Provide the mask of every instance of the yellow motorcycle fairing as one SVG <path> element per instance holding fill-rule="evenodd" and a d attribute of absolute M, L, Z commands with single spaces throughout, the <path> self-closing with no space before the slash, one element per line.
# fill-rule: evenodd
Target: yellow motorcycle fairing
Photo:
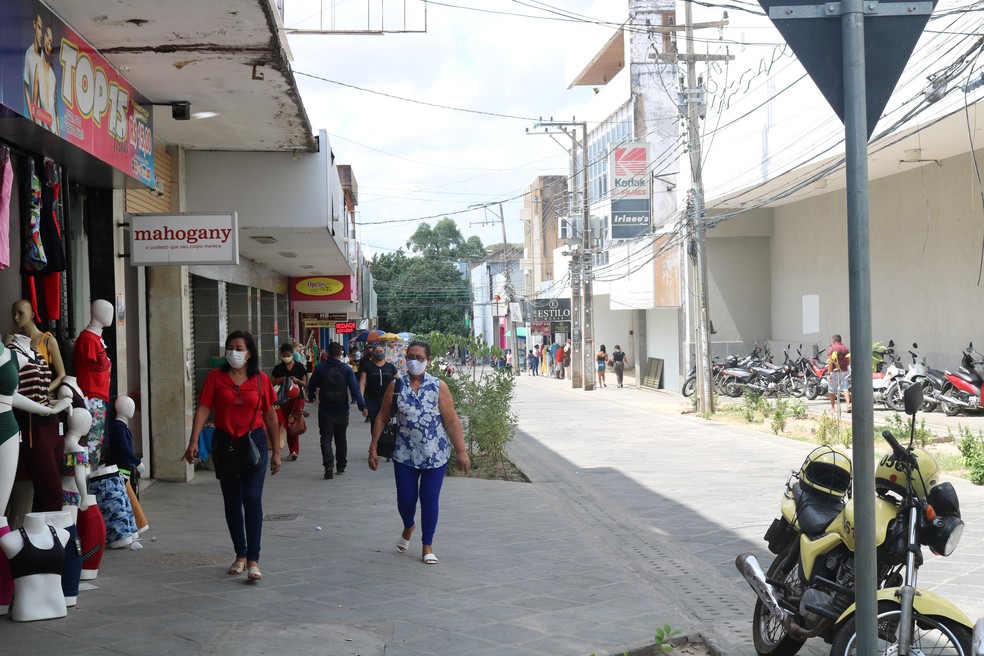
<path fill-rule="evenodd" d="M 915 611 L 922 615 L 948 618 L 972 630 L 974 626 L 970 619 L 951 602 L 934 593 L 921 589 L 917 589 L 913 602 L 913 607 Z M 879 589 L 877 593 L 877 601 L 892 601 L 898 603 L 897 597 L 900 587 Z M 851 604 L 837 620 L 838 626 L 856 611 L 856 604 Z"/>
<path fill-rule="evenodd" d="M 846 505 L 843 511 L 835 517 L 821 537 L 813 538 L 801 533 L 800 540 L 800 562 L 805 579 L 810 580 L 816 560 L 843 542 L 853 553 L 855 546 L 855 522 L 854 501 L 850 500 Z M 875 502 L 875 542 L 878 547 L 885 541 L 889 523 L 898 516 L 898 506 L 878 496 Z M 782 510 L 785 517 L 787 504 L 784 498 Z"/>

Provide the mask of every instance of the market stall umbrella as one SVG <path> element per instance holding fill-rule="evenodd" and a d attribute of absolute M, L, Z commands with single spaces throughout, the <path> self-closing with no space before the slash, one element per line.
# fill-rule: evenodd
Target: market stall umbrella
<path fill-rule="evenodd" d="M 369 330 L 364 330 L 358 334 L 358 336 L 353 339 L 353 341 L 362 342 L 367 342 L 370 334 Z"/>
<path fill-rule="evenodd" d="M 366 341 L 369 343 L 373 343 L 380 340 L 380 335 L 381 333 L 377 330 L 372 330 L 367 333 Z"/>
<path fill-rule="evenodd" d="M 401 339 L 399 335 L 391 333 L 385 333 L 378 336 L 379 341 L 388 341 L 399 340 Z"/>
<path fill-rule="evenodd" d="M 402 333 L 398 333 L 398 337 L 403 340 L 407 340 L 408 341 L 412 339 L 415 335 L 411 333 L 405 332 L 400 332 Z"/>

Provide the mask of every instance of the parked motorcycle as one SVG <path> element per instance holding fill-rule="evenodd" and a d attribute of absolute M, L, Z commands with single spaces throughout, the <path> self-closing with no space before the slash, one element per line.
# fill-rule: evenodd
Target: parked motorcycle
<path fill-rule="evenodd" d="M 733 396 L 740 396 L 744 390 L 750 390 L 756 393 L 766 395 L 793 395 L 794 387 L 793 380 L 796 369 L 794 362 L 789 359 L 788 346 L 784 353 L 785 359 L 783 364 L 779 366 L 766 362 L 757 363 L 747 367 L 726 367 L 722 374 L 725 378 L 724 386 L 727 393 Z"/>
<path fill-rule="evenodd" d="M 764 535 L 771 552 L 777 555 L 767 574 L 751 552 L 737 556 L 736 566 L 759 597 L 754 607 L 752 632 L 755 649 L 759 655 L 793 656 L 810 638 L 820 638 L 832 645 L 831 656 L 856 654 L 854 501 L 849 499 L 852 474 L 849 457 L 832 447 L 819 447 L 809 454 L 799 471 L 790 476 L 782 499 L 781 514 Z M 938 481 L 939 467 L 929 453 L 913 446 L 916 412 L 923 402 L 921 385 L 911 385 L 904 393 L 905 412 L 912 416 L 909 447 L 903 448 L 888 430 L 882 435 L 893 451 L 881 459 L 876 469 L 875 532 L 877 556 L 879 654 L 952 654 L 956 656 L 977 656 L 984 645 L 984 618 L 975 626 L 966 615 L 941 596 L 916 587 L 923 545 L 942 557 L 952 555 L 964 530 L 956 491 L 950 483 Z"/>
<path fill-rule="evenodd" d="M 912 364 L 908 366 L 907 370 L 904 376 L 893 381 L 888 392 L 888 403 L 890 408 L 898 412 L 904 410 L 903 397 L 904 390 L 913 384 L 919 383 L 923 388 L 924 402 L 922 408 L 922 412 L 933 412 L 940 403 L 936 400 L 937 394 L 941 391 L 945 378 L 942 372 L 930 369 L 926 362 L 926 357 L 910 349 L 908 352 L 912 359 Z M 918 349 L 918 344 L 913 342 L 912 349 Z"/>
<path fill-rule="evenodd" d="M 728 365 L 732 366 L 737 365 L 738 359 L 737 355 L 731 355 L 723 363 L 719 358 L 715 357 L 712 362 L 712 386 L 716 393 L 721 394 L 724 392 L 721 382 L 723 368 Z M 696 390 L 697 382 L 696 364 L 690 369 L 681 389 L 681 393 L 686 397 L 691 397 Z"/>
<path fill-rule="evenodd" d="M 944 371 L 945 381 L 941 390 L 936 398 L 940 401 L 941 408 L 946 415 L 954 416 L 965 410 L 974 410 L 982 407 L 981 398 L 983 379 L 977 368 L 984 366 L 984 360 L 975 350 L 972 341 L 963 352 L 961 364 L 956 372 Z"/>
<path fill-rule="evenodd" d="M 878 368 L 872 375 L 872 384 L 873 400 L 875 404 L 882 403 L 886 408 L 893 409 L 891 394 L 894 382 L 903 377 L 904 373 L 901 362 L 897 360 L 894 341 L 890 340 L 886 348 L 872 351 L 883 360 L 878 363 Z"/>
<path fill-rule="evenodd" d="M 807 357 L 802 354 L 802 344 L 797 348 L 797 353 L 799 357 L 796 363 L 797 372 L 796 377 L 802 377 L 802 383 L 804 395 L 810 400 L 816 399 L 819 395 L 827 393 L 827 389 L 826 366 L 817 357 Z"/>

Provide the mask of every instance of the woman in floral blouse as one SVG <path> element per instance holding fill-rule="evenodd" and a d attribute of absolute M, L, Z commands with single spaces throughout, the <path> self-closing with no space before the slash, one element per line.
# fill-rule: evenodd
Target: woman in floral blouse
<path fill-rule="evenodd" d="M 392 456 L 397 492 L 397 503 L 404 527 L 396 548 L 402 553 L 409 549 L 411 536 L 415 528 L 415 517 L 418 498 L 420 502 L 422 530 L 422 559 L 425 564 L 435 564 L 439 561 L 433 552 L 432 544 L 439 513 L 439 498 L 452 443 L 454 447 L 457 468 L 467 475 L 470 469 L 470 462 L 464 441 L 462 427 L 449 389 L 440 379 L 425 372 L 430 356 L 430 346 L 424 341 L 412 341 L 406 349 L 407 374 L 400 376 L 400 390 L 396 398 L 399 427 L 395 449 Z M 373 425 L 368 460 L 369 467 L 375 471 L 379 463 L 376 447 L 382 430 L 389 421 L 391 405 L 394 401 L 395 380 L 385 392 L 380 410 Z"/>

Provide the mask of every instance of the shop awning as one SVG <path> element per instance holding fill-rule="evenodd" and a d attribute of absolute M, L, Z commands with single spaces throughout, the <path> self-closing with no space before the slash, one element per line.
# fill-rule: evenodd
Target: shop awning
<path fill-rule="evenodd" d="M 526 337 L 526 326 L 517 326 L 516 333 L 517 337 Z M 506 332 L 506 337 L 512 337 L 512 330 Z"/>

